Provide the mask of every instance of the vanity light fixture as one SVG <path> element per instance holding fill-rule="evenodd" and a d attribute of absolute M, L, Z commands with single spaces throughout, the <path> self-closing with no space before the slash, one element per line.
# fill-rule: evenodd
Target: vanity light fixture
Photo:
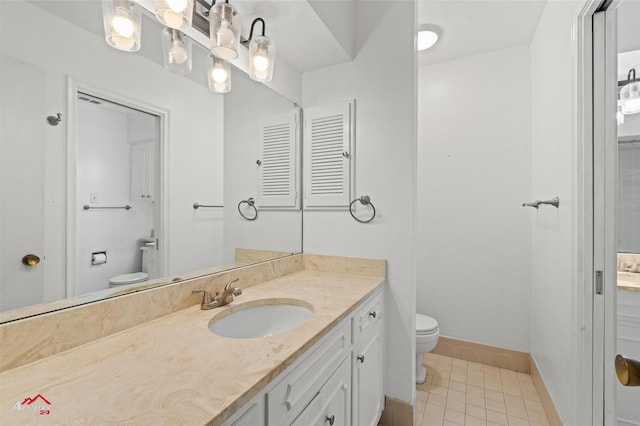
<path fill-rule="evenodd" d="M 128 0 L 102 0 L 103 18 L 105 37 L 108 44 L 115 48 L 123 51 L 134 52 L 140 50 L 141 28 L 141 11 L 139 6 L 132 1 Z"/>
<path fill-rule="evenodd" d="M 253 80 L 261 82 L 268 82 L 272 80 L 275 55 L 275 46 L 271 40 L 265 36 L 265 21 L 261 18 L 255 18 L 251 25 L 249 38 L 241 43 L 249 48 L 249 75 Z M 254 27 L 257 22 L 262 23 L 262 34 L 253 38 Z"/>
<path fill-rule="evenodd" d="M 629 70 L 627 79 L 620 91 L 620 98 L 623 114 L 627 115 L 632 114 L 640 113 L 640 79 L 636 79 L 636 72 L 635 67 Z"/>
<path fill-rule="evenodd" d="M 228 0 L 218 3 L 214 0 L 213 4 L 209 12 L 209 16 L 211 52 L 218 58 L 229 60 L 237 58 L 240 39 L 240 34 L 241 24 L 240 17 L 236 9 L 233 5 L 229 4 Z"/>
<path fill-rule="evenodd" d="M 191 27 L 193 14 L 194 0 L 155 0 L 155 17 L 164 25 L 171 28 L 181 30 L 185 30 Z"/>
<path fill-rule="evenodd" d="M 192 68 L 192 40 L 180 31 L 176 29 L 165 27 L 162 32 L 161 38 L 162 38 L 163 59 L 165 68 L 173 72 L 184 75 L 190 73 Z"/>
<path fill-rule="evenodd" d="M 211 54 L 207 73 L 209 89 L 217 93 L 228 93 L 231 89 L 231 71 L 229 62 L 226 61 Z"/>
<path fill-rule="evenodd" d="M 622 111 L 622 107 L 620 99 L 619 101 L 618 99 L 616 117 L 617 121 L 617 125 L 621 125 L 624 124 L 624 114 Z"/>

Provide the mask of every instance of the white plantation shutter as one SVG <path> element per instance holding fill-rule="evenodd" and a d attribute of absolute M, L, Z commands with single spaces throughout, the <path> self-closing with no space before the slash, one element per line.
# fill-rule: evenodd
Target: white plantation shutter
<path fill-rule="evenodd" d="M 299 110 L 264 117 L 259 120 L 259 128 L 258 159 L 260 163 L 258 167 L 258 188 L 257 207 L 292 208 L 298 207 L 297 187 L 298 175 L 297 164 L 299 140 L 299 132 L 297 124 L 300 116 Z"/>
<path fill-rule="evenodd" d="M 305 125 L 304 134 L 304 208 L 324 208 L 347 207 L 351 200 L 351 165 L 353 161 L 353 139 L 354 101 L 308 108 L 304 112 Z"/>

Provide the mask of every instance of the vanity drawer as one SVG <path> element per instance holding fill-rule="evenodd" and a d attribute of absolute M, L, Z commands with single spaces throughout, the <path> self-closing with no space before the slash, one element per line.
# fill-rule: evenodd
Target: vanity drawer
<path fill-rule="evenodd" d="M 316 344 L 316 349 L 278 383 L 268 392 L 266 397 L 268 422 L 269 425 L 283 425 L 290 424 L 310 402 L 339 366 L 350 347 L 350 326 L 349 321 L 343 321 L 334 331 Z"/>
<path fill-rule="evenodd" d="M 383 317 L 384 307 L 384 298 L 382 289 L 380 289 L 358 309 L 356 311 L 352 317 L 352 335 L 353 343 L 357 343 L 359 338 L 375 325 L 379 323 Z"/>

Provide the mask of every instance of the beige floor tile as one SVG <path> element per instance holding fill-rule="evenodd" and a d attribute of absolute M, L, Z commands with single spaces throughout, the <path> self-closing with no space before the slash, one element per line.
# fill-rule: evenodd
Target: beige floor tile
<path fill-rule="evenodd" d="M 447 398 L 450 399 L 457 400 L 462 402 L 466 402 L 466 393 L 450 389 L 448 391 Z"/>
<path fill-rule="evenodd" d="M 479 371 L 483 371 L 484 369 L 484 365 L 479 363 L 469 361 L 467 364 L 467 369 L 470 370 Z"/>
<path fill-rule="evenodd" d="M 483 377 L 471 377 L 467 376 L 467 384 L 474 385 L 472 386 L 484 387 L 484 381 Z"/>
<path fill-rule="evenodd" d="M 422 400 L 426 401 L 427 400 L 428 392 L 426 391 L 421 390 L 417 390 L 416 393 L 416 400 Z"/>
<path fill-rule="evenodd" d="M 445 413 L 444 419 L 456 424 L 460 425 L 464 425 L 465 421 L 465 415 L 462 413 L 454 411 L 446 410 Z"/>
<path fill-rule="evenodd" d="M 501 424 L 489 421 L 487 421 L 487 426 L 503 426 L 505 425 L 501 425 Z"/>
<path fill-rule="evenodd" d="M 533 383 L 522 383 L 521 381 L 520 386 L 520 387 L 524 392 L 524 390 L 534 392 L 536 392 L 536 389 Z"/>
<path fill-rule="evenodd" d="M 468 362 L 466 360 L 456 359 L 458 358 L 453 358 L 452 363 L 453 366 L 456 367 L 464 367 L 466 370 Z"/>
<path fill-rule="evenodd" d="M 449 389 L 451 389 L 462 392 L 466 392 L 467 390 L 467 385 L 464 383 L 456 381 L 452 379 L 449 383 Z"/>
<path fill-rule="evenodd" d="M 526 408 L 524 402 L 523 398 L 516 397 L 509 395 L 505 395 L 505 404 L 508 417 L 516 417 L 524 419 L 528 419 Z"/>
<path fill-rule="evenodd" d="M 492 422 L 501 425 L 506 426 L 508 425 L 507 418 L 506 414 L 502 413 L 494 412 L 496 411 L 487 410 L 486 414 L 487 416 L 487 420 L 488 422 Z"/>
<path fill-rule="evenodd" d="M 450 377 L 450 381 L 455 381 L 461 383 L 466 384 L 467 380 L 467 378 L 466 374 L 457 374 L 452 372 Z"/>
<path fill-rule="evenodd" d="M 486 420 L 486 411 L 484 408 L 475 406 L 473 405 L 467 404 L 465 413 L 466 415 L 475 417 L 480 418 Z"/>
<path fill-rule="evenodd" d="M 496 401 L 488 399 L 486 399 L 486 409 L 489 410 L 500 413 L 505 414 L 506 414 L 506 407 L 503 401 Z"/>
<path fill-rule="evenodd" d="M 430 404 L 442 407 L 446 407 L 446 400 L 447 400 L 446 396 L 434 393 L 428 393 L 427 403 Z"/>
<path fill-rule="evenodd" d="M 501 392 L 494 391 L 486 389 L 485 390 L 485 399 L 503 402 L 504 400 L 504 394 Z"/>
<path fill-rule="evenodd" d="M 455 400 L 448 398 L 446 404 L 446 410 L 454 411 L 459 412 L 464 414 L 465 412 L 465 403 L 461 401 Z"/>
<path fill-rule="evenodd" d="M 447 397 L 448 392 L 448 388 L 447 387 L 439 386 L 434 386 L 432 385 L 429 390 L 429 394 L 435 394 Z"/>
<path fill-rule="evenodd" d="M 422 421 L 422 426 L 442 425 L 443 420 L 445 412 L 445 408 L 427 403 L 423 416 Z"/>
<path fill-rule="evenodd" d="M 443 426 L 460 426 L 456 423 L 455 423 L 445 420 L 443 424 Z"/>
<path fill-rule="evenodd" d="M 522 392 L 524 399 L 528 400 L 533 401 L 539 402 L 540 401 L 539 397 L 535 391 L 531 391 L 523 390 Z"/>
<path fill-rule="evenodd" d="M 483 408 L 487 407 L 486 406 L 485 399 L 486 398 L 468 394 L 466 396 L 466 400 L 467 404 Z"/>
<path fill-rule="evenodd" d="M 465 426 L 486 426 L 486 420 L 475 417 L 474 417 L 467 415 L 465 418 Z"/>
<path fill-rule="evenodd" d="M 529 383 L 533 384 L 533 382 L 531 376 L 528 374 L 520 372 L 517 372 L 517 377 L 521 384 L 524 383 Z"/>
<path fill-rule="evenodd" d="M 482 386 L 486 389 L 499 392 L 502 392 L 503 388 L 501 383 L 493 381 L 485 381 L 484 385 Z"/>
<path fill-rule="evenodd" d="M 487 365 L 483 365 L 483 371 L 486 373 L 494 374 L 498 375 L 500 374 L 500 370 L 498 367 Z"/>
<path fill-rule="evenodd" d="M 512 386 L 503 385 L 503 389 L 502 392 L 506 395 L 510 395 L 519 397 L 523 397 L 521 391 L 519 387 L 510 387 Z"/>
<path fill-rule="evenodd" d="M 438 364 L 448 365 L 452 365 L 453 361 L 453 358 L 451 357 L 446 356 L 442 355 L 439 355 L 438 360 Z"/>
<path fill-rule="evenodd" d="M 452 374 L 457 374 L 466 375 L 467 371 L 467 369 L 468 368 L 455 365 L 452 364 L 451 373 Z"/>
<path fill-rule="evenodd" d="M 508 416 L 508 425 L 511 426 L 530 426 L 530 424 L 528 420 L 520 419 L 520 418 Z"/>
<path fill-rule="evenodd" d="M 475 396 L 484 397 L 484 388 L 471 385 L 467 384 L 466 387 L 466 391 L 467 395 L 471 395 Z"/>

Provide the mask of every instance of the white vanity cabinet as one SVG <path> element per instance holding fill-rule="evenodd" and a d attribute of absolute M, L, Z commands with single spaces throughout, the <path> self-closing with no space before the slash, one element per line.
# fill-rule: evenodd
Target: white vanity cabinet
<path fill-rule="evenodd" d="M 375 426 L 380 418 L 384 401 L 383 376 L 384 365 L 383 335 L 384 287 L 381 286 L 335 327 L 259 393 L 224 422 L 225 426 Z"/>
<path fill-rule="evenodd" d="M 376 426 L 384 405 L 383 373 L 384 367 L 383 350 L 383 310 L 384 302 L 382 292 L 363 304 L 353 317 L 353 332 L 354 344 L 351 357 L 352 365 L 352 426 Z"/>

